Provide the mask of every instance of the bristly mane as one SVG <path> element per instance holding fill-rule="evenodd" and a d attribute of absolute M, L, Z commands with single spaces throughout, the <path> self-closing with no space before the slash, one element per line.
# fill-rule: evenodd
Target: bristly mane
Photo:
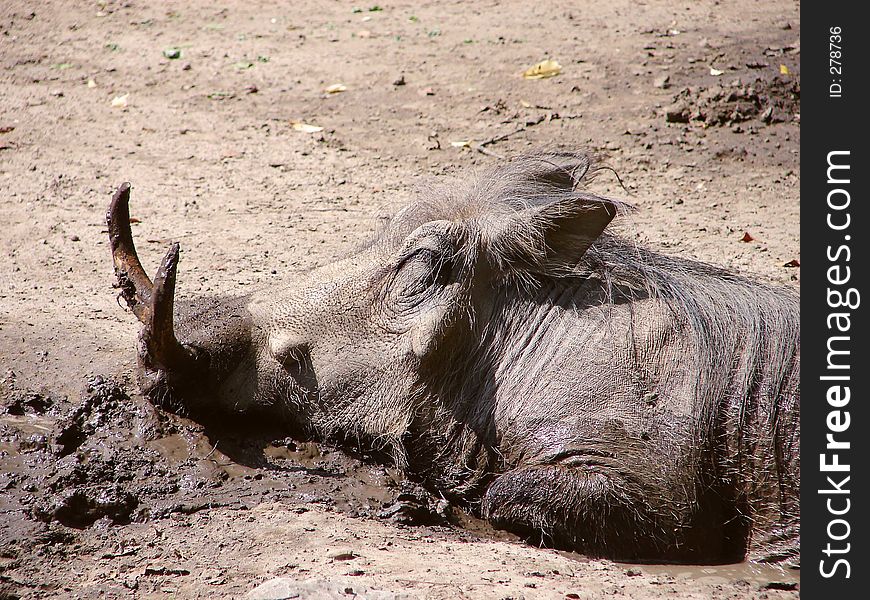
<path fill-rule="evenodd" d="M 796 484 L 789 480 L 789 463 L 797 458 L 776 451 L 777 445 L 789 448 L 796 438 L 796 370 L 799 366 L 799 297 L 794 290 L 752 281 L 722 268 L 694 260 L 667 256 L 645 249 L 607 229 L 574 263 L 547 263 L 544 236 L 548 218 L 577 211 L 589 203 L 604 202 L 614 207 L 619 216 L 634 210 L 628 204 L 593 194 L 584 187 L 602 169 L 591 156 L 582 154 L 548 153 L 524 156 L 485 171 L 468 180 L 424 191 L 416 201 L 398 213 L 375 242 L 397 247 L 418 226 L 437 219 L 466 224 L 479 233 L 474 243 L 458 249 L 470 259 L 479 251 L 505 271 L 521 296 L 543 280 L 599 280 L 605 301 L 614 304 L 649 298 L 660 300 L 669 307 L 683 333 L 694 342 L 693 364 L 697 374 L 696 393 L 700 435 L 706 441 L 698 452 L 712 452 L 711 445 L 726 447 L 727 459 L 714 466 L 715 478 L 731 478 L 745 498 L 756 496 L 751 489 L 762 482 L 779 481 L 780 488 Z M 543 218 L 528 218 L 505 235 L 498 224 L 534 207 L 546 208 Z M 542 257 L 532 268 L 510 261 L 517 255 Z M 758 511 L 747 506 L 747 518 L 754 519 Z"/>

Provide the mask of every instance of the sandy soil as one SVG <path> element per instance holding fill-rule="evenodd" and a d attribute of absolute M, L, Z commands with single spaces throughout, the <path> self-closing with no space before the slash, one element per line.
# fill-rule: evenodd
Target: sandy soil
<path fill-rule="evenodd" d="M 182 242 L 179 294 L 238 291 L 281 283 L 284 272 L 328 262 L 370 233 L 420 185 L 531 149 L 555 148 L 605 151 L 623 183 L 604 175 L 595 186 L 636 205 L 638 213 L 620 225 L 626 235 L 666 252 L 710 261 L 762 279 L 799 285 L 799 2 L 565 2 L 290 3 L 280 8 L 264 2 L 78 2 L 0 3 L 0 507 L 0 597 L 240 597 L 267 580 L 301 597 L 549 598 L 646 597 L 714 598 L 797 597 L 798 573 L 747 565 L 711 568 L 622 565 L 525 546 L 461 513 L 443 522 L 444 508 L 375 457 L 360 457 L 247 425 L 213 429 L 155 410 L 138 395 L 133 376 L 137 324 L 116 302 L 103 214 L 111 192 L 122 181 L 133 182 L 134 232 L 144 264 L 155 266 L 171 240 Z M 560 61 L 562 73 L 549 79 L 525 80 L 521 71 L 549 57 Z M 318 132 L 297 131 L 293 121 L 324 128 Z M 336 83 L 347 91 L 326 93 Z"/>

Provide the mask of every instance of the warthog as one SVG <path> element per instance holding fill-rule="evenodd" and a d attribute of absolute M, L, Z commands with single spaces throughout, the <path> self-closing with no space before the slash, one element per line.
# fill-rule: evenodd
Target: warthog
<path fill-rule="evenodd" d="M 291 276 L 282 286 L 243 296 L 174 301 L 179 248 L 173 243 L 151 281 L 137 259 L 129 226 L 129 183 L 118 188 L 107 215 L 113 258 L 121 294 L 143 325 L 137 350 L 141 388 L 151 398 L 210 413 L 271 409 L 317 437 L 391 454 L 397 465 L 437 492 L 477 510 L 494 525 L 554 546 L 617 559 L 708 562 L 797 559 L 799 540 L 799 303 L 797 293 L 743 278 L 718 267 L 652 252 L 605 230 L 625 205 L 589 192 L 584 185 L 599 168 L 582 154 L 546 153 L 517 159 L 449 187 L 432 191 L 398 212 L 375 239 L 344 259 Z"/>

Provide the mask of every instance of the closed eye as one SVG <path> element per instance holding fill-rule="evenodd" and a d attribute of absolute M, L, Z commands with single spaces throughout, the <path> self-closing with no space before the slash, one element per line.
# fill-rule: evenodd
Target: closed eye
<path fill-rule="evenodd" d="M 434 285 L 446 282 L 450 275 L 452 269 L 449 259 L 442 253 L 430 248 L 416 248 L 398 263 L 396 268 L 391 287 L 396 292 L 402 297 L 408 299 L 413 298 L 425 292 Z"/>

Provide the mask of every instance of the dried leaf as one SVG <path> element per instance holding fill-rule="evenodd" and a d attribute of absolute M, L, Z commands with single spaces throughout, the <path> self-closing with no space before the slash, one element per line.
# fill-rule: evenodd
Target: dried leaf
<path fill-rule="evenodd" d="M 451 141 L 450 144 L 453 147 L 458 148 L 467 147 L 471 147 L 472 141 L 470 140 L 465 140 L 463 141 Z"/>
<path fill-rule="evenodd" d="M 129 94 L 123 94 L 125 95 L 118 96 L 112 99 L 111 103 L 111 107 L 116 108 L 126 108 L 128 105 L 128 100 Z"/>
<path fill-rule="evenodd" d="M 328 94 L 335 94 L 343 92 L 347 90 L 347 87 L 343 84 L 334 84 L 325 88 L 324 92 Z"/>
<path fill-rule="evenodd" d="M 745 231 L 740 241 L 745 242 L 750 242 L 754 240 L 755 239 L 752 235 Z"/>
<path fill-rule="evenodd" d="M 724 72 L 724 71 L 713 68 L 715 67 L 710 67 L 710 75 L 715 76 L 721 76 Z"/>
<path fill-rule="evenodd" d="M 783 64 L 780 64 L 779 68 L 780 74 L 784 75 L 788 75 L 789 74 L 789 70 L 787 66 Z"/>
<path fill-rule="evenodd" d="M 344 552 L 336 554 L 331 557 L 333 561 L 346 561 L 355 559 L 361 556 L 352 551 L 347 551 L 349 552 Z"/>
<path fill-rule="evenodd" d="M 788 262 L 783 265 L 785 267 L 800 267 L 800 261 L 797 259 L 792 259 L 792 260 Z"/>
<path fill-rule="evenodd" d="M 540 79 L 552 77 L 559 74 L 562 68 L 560 64 L 557 61 L 548 59 L 533 66 L 523 72 L 523 78 L 528 79 Z"/>
<path fill-rule="evenodd" d="M 294 130 L 306 133 L 315 133 L 323 131 L 324 129 L 323 127 L 312 125 L 299 121 L 290 121 L 291 125 Z"/>

